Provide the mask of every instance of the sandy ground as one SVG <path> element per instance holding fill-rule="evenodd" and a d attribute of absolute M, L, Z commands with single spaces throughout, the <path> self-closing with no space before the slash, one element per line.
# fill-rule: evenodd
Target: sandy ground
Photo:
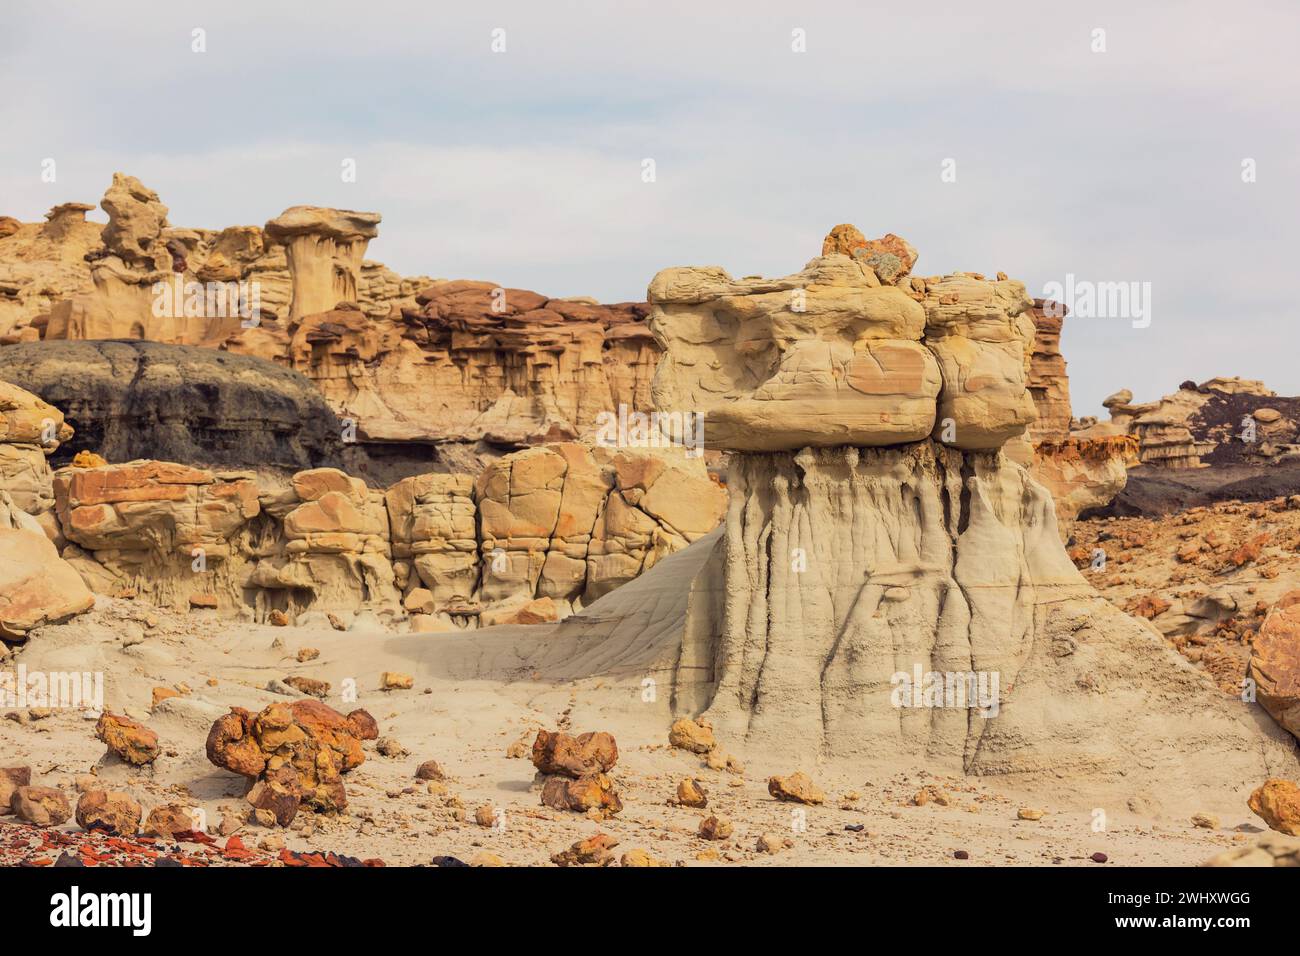
<path fill-rule="evenodd" d="M 244 817 L 243 780 L 207 762 L 203 744 L 212 721 L 234 704 L 255 710 L 286 697 L 265 689 L 269 682 L 298 674 L 331 682 L 327 703 L 342 711 L 364 706 L 409 754 L 385 757 L 367 742 L 365 763 L 345 777 L 350 803 L 347 814 L 330 817 L 302 811 L 289 829 L 275 831 L 292 850 L 326 850 L 399 864 L 426 864 L 441 854 L 467 860 L 487 851 L 509 864 L 549 865 L 550 855 L 600 830 L 620 841 L 614 855 L 639 847 L 664 862 L 691 865 L 1096 865 L 1089 857 L 1103 852 L 1112 864 L 1195 865 L 1262 832 L 1240 793 L 1223 795 L 1217 806 L 1191 807 L 1178 803 L 1179 781 L 1170 781 L 1170 799 L 1126 793 L 1121 782 L 1102 801 L 1073 799 L 1074 782 L 1062 780 L 1021 790 L 1001 779 L 932 776 L 922 770 L 826 765 L 797 767 L 738 750 L 744 774 L 709 769 L 701 756 L 667 746 L 669 711 L 633 678 L 543 681 L 526 661 L 546 629 L 505 628 L 462 635 L 400 635 L 254 626 L 197 614 L 181 615 L 125 601 L 102 601 L 98 609 L 72 623 L 46 629 L 0 669 L 104 672 L 106 709 L 140 718 L 159 733 L 164 752 L 152 767 L 137 770 L 104 753 L 92 720 L 77 710 L 55 710 L 47 716 L 0 706 L 0 766 L 31 764 L 34 783 L 61 787 L 74 803 L 78 778 L 93 773 L 103 788 L 128 790 L 146 808 L 175 801 L 202 808 L 214 833 L 223 817 Z M 621 753 L 613 773 L 625 807 L 617 818 L 600 822 L 542 807 L 530 759 L 506 755 L 517 740 L 530 744 L 537 728 L 612 731 Z M 808 772 L 827 793 L 826 805 L 805 807 L 778 802 L 767 794 L 766 778 L 798 769 Z M 694 776 L 710 794 L 706 811 L 668 805 L 680 778 Z M 696 835 L 700 820 L 713 812 L 731 818 L 735 832 L 726 842 L 707 842 Z M 428 758 L 446 770 L 445 793 L 432 793 L 413 773 Z M 382 671 L 400 671 L 416 678 L 413 690 L 379 691 Z M 950 805 L 911 805 L 912 796 L 929 784 L 951 795 Z M 153 688 L 183 686 L 190 692 L 150 708 Z M 772 856 L 754 849 L 759 834 L 774 834 L 786 847 Z M 1196 828 L 1189 819 L 1197 809 L 1219 815 L 1219 829 Z M 238 833 L 250 847 L 274 832 L 246 823 Z M 476 809 L 487 806 L 497 822 L 487 828 L 474 823 Z M 299 664 L 295 654 L 302 646 L 320 649 L 318 659 Z M 1021 806 L 1045 810 L 1040 821 L 1017 820 Z M 355 702 L 340 695 L 354 681 Z"/>

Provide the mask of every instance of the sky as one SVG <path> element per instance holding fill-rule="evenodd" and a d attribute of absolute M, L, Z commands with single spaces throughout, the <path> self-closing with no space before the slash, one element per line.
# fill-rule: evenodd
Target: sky
<path fill-rule="evenodd" d="M 670 265 L 722 265 L 734 275 L 789 275 L 815 256 L 832 225 L 852 221 L 870 238 L 894 231 L 920 250 L 916 274 L 1005 271 L 1038 296 L 1058 286 L 1131 282 L 1145 309 L 1116 315 L 1085 307 L 1067 319 L 1062 340 L 1076 415 L 1102 414 L 1101 399 L 1125 386 L 1145 401 L 1220 374 L 1259 378 L 1281 394 L 1300 395 L 1300 339 L 1285 292 L 1300 243 L 1300 70 L 1294 64 L 1300 4 L 1179 2 L 1002 3 L 724 2 L 358 2 L 88 3 L 6 0 L 0 52 L 0 213 L 33 222 L 59 201 L 98 202 L 116 170 L 134 175 L 160 194 L 174 226 L 260 225 L 290 205 L 309 204 L 382 212 L 383 221 L 367 255 L 407 275 L 483 279 L 557 296 L 592 295 L 604 301 L 642 300 L 652 275 Z"/>

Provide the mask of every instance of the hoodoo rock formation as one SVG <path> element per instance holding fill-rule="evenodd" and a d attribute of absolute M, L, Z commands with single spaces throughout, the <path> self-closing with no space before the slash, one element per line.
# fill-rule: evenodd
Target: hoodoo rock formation
<path fill-rule="evenodd" d="M 708 445 L 730 451 L 726 526 L 552 631 L 544 674 L 649 673 L 671 685 L 672 712 L 706 719 L 722 738 L 815 757 L 915 761 L 977 774 L 1072 775 L 1126 780 L 1135 792 L 1188 774 L 1234 785 L 1297 767 L 1293 744 L 1255 706 L 1225 699 L 1151 629 L 1103 601 L 1070 562 L 1061 541 L 1052 495 L 1006 452 L 1036 418 L 1029 386 L 1035 330 L 1023 284 L 969 274 L 932 278 L 875 272 L 864 259 L 831 252 L 785 280 L 734 280 L 717 268 L 664 270 L 650 283 L 651 327 L 664 352 L 653 387 L 658 408 L 706 411 Z"/>
<path fill-rule="evenodd" d="M 651 385 L 664 343 L 651 334 L 646 303 L 603 305 L 584 298 L 556 298 L 486 282 L 403 277 L 364 257 L 381 221 L 379 214 L 296 205 L 265 224 L 212 231 L 171 227 L 158 196 L 134 178 L 117 174 L 102 202 L 108 226 L 85 222 L 86 203 L 57 206 L 44 226 L 19 224 L 0 243 L 0 342 L 131 338 L 238 353 L 289 367 L 313 383 L 355 442 L 353 456 L 296 454 L 295 467 L 342 464 L 378 484 L 430 470 L 474 468 L 509 449 L 593 437 L 602 413 L 652 409 Z M 812 446 L 845 442 L 863 430 L 873 442 L 915 440 L 924 427 L 953 448 L 1002 447 L 1024 464 L 1037 446 L 1035 474 L 1053 490 L 1062 521 L 1109 501 L 1122 482 L 1129 445 L 1123 441 L 1087 442 L 1070 437 L 1068 380 L 1058 346 L 1063 312 L 1027 298 L 1022 284 L 961 274 L 923 279 L 912 275 L 918 252 L 896 234 L 868 241 L 853 225 L 833 228 L 813 272 L 772 280 L 734 282 L 716 270 L 671 270 L 662 275 L 660 310 L 689 309 L 705 299 L 716 307 L 698 329 L 702 335 L 758 334 L 735 350 L 735 367 L 698 370 L 681 399 L 660 395 L 659 401 L 712 413 L 711 429 L 747 430 L 779 401 L 784 416 L 803 403 L 802 418 L 824 433 L 804 436 Z M 147 457 L 245 469 L 265 457 L 92 448 L 105 420 L 131 425 L 139 415 L 78 416 L 62 406 L 78 422 L 81 445 L 119 460 Z M 748 400 L 714 409 L 708 395 L 726 393 L 733 378 Z M 808 315 L 831 316 L 816 336 L 806 337 Z M 676 342 L 680 364 L 691 363 L 690 349 L 709 344 Z M 195 369 L 204 361 L 176 353 L 168 361 Z M 835 370 L 830 392 L 817 390 L 822 369 Z M 37 376 L 20 383 L 54 402 Z M 779 357 L 780 373 L 769 379 L 761 365 Z M 961 419 L 965 433 L 943 437 Z M 119 427 L 124 442 L 140 430 Z M 220 414 L 207 420 L 220 431 Z"/>
<path fill-rule="evenodd" d="M 264 235 L 267 240 L 284 247 L 292 284 L 288 318 L 290 324 L 306 315 L 329 310 L 338 302 L 357 302 L 360 283 L 360 274 L 367 245 L 378 233 L 379 214 L 305 206 L 294 206 L 266 224 Z"/>

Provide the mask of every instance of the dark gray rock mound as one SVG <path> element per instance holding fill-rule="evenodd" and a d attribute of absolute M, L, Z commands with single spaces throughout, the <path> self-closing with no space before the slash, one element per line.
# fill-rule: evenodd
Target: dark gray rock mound
<path fill-rule="evenodd" d="M 270 468 L 292 470 L 324 466 L 342 467 L 345 459 L 342 426 L 311 381 L 300 374 L 263 359 L 193 346 L 117 341 L 50 341 L 0 346 L 0 379 L 32 392 L 59 408 L 76 431 L 75 439 L 61 446 L 51 462 L 58 467 L 82 449 L 98 452 L 113 463 L 145 458 L 230 469 Z"/>

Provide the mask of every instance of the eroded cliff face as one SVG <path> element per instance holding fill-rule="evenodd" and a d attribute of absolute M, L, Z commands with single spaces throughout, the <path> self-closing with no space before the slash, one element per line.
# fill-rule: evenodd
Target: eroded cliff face
<path fill-rule="evenodd" d="M 688 458 L 679 450 L 622 450 L 565 443 L 523 451 L 491 464 L 475 482 L 480 528 L 480 551 L 484 568 L 480 594 L 485 601 L 507 599 L 520 593 L 553 599 L 567 609 L 585 606 L 713 530 L 723 514 L 727 493 L 709 478 L 701 460 Z"/>
<path fill-rule="evenodd" d="M 78 451 L 92 452 L 114 462 L 148 458 L 212 468 L 294 472 L 312 467 L 349 465 L 343 425 L 310 382 L 293 371 L 257 358 L 207 349 L 141 341 L 45 341 L 0 347 L 0 379 L 28 390 L 64 412 L 76 435 L 47 450 L 55 465 L 67 465 Z"/>

